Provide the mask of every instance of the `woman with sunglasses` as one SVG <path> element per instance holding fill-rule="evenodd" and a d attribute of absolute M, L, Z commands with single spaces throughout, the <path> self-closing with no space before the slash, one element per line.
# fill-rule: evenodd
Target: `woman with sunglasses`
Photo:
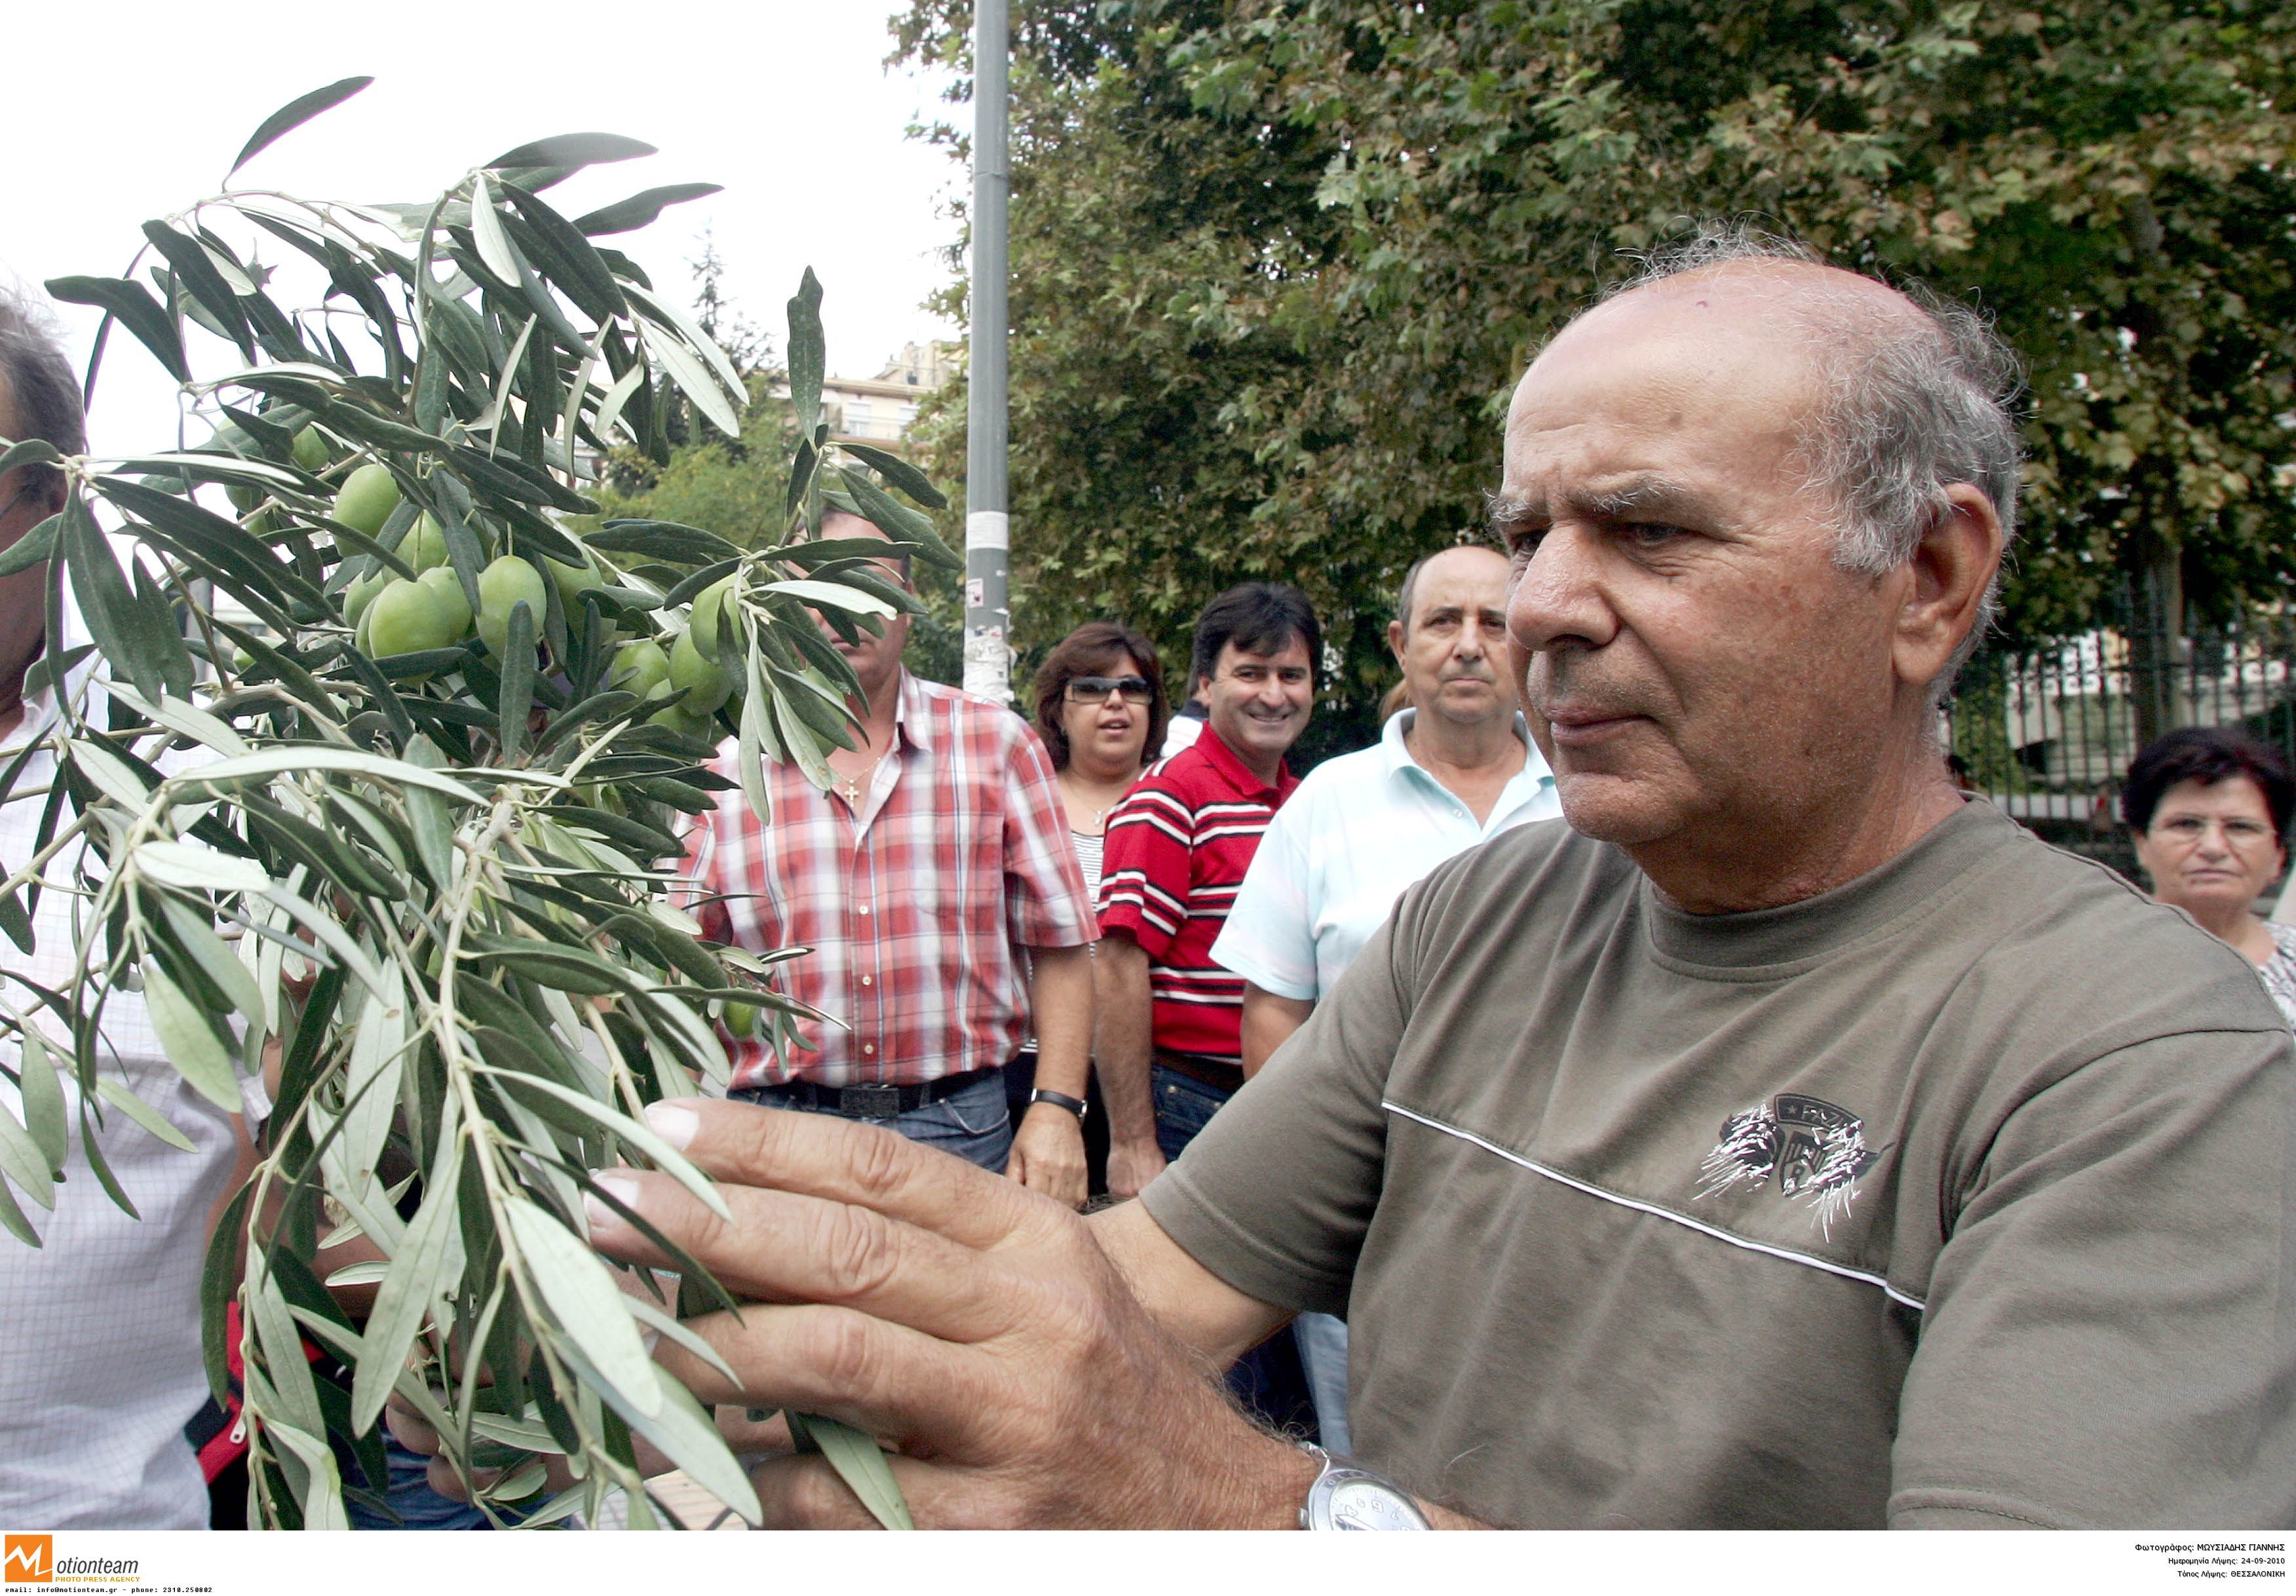
<path fill-rule="evenodd" d="M 2286 866 L 2285 838 L 2296 800 L 2296 781 L 2278 752 L 2242 733 L 2218 727 L 2188 727 L 2169 733 L 2139 753 L 2128 770 L 2121 798 L 2122 815 L 2136 834 L 2136 853 L 2157 900 L 2185 910 L 2204 929 L 2246 955 L 2285 1016 L 2296 1022 L 2296 928 L 2266 921 L 2254 913 L 2254 904 Z"/>
<path fill-rule="evenodd" d="M 1051 651 L 1035 678 L 1035 724 L 1052 758 L 1088 894 L 1098 899 L 1105 817 L 1144 773 L 1152 751 L 1160 749 L 1169 715 L 1157 651 L 1144 635 L 1119 624 L 1095 621 L 1077 628 Z M 1084 1123 L 1089 1190 L 1104 1192 L 1108 1137 L 1095 1078 Z M 1033 1087 L 1034 1052 L 1025 1049 L 1005 1073 L 1007 1090 L 1024 1102 Z"/>

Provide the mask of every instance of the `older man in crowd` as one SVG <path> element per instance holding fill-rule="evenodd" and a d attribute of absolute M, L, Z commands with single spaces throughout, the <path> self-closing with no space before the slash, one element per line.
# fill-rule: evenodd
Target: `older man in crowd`
<path fill-rule="evenodd" d="M 1005 708 L 914 676 L 902 662 L 911 618 L 887 618 L 880 633 L 835 638 L 861 685 L 859 746 L 831 751 L 832 788 L 823 792 L 791 765 L 769 769 L 770 823 L 734 790 L 695 831 L 686 872 L 704 894 L 700 918 L 713 937 L 758 952 L 800 945 L 815 951 L 776 972 L 784 992 L 832 1017 L 798 1024 L 808 1052 L 784 1060 L 752 1036 L 735 1040 L 734 1093 L 771 1106 L 867 1119 L 1013 1178 L 1073 1207 L 1086 1198 L 1084 1140 L 1071 1104 L 1084 1100 L 1089 1071 L 1095 921 L 1073 852 L 1050 759 L 1033 730 Z M 1033 1020 L 1039 1052 L 1036 1091 L 1019 1126 L 1010 1124 L 1002 1072 L 1029 1036 Z M 825 539 L 884 538 L 872 522 L 836 512 L 822 526 Z M 908 585 L 906 558 L 882 561 L 890 579 Z"/>
<path fill-rule="evenodd" d="M 2296 1301 L 2289 1292 L 2292 1042 L 2243 959 L 2094 864 L 2047 848 L 1953 790 L 1934 741 L 1936 698 L 1981 629 L 2013 517 L 2018 469 L 2009 363 L 1975 318 L 1756 241 L 1719 238 L 1582 315 L 1546 347 L 1513 396 L 1494 519 L 1513 560 L 1509 626 L 1530 658 L 1526 693 L 1570 825 L 1520 828 L 1415 886 L 1300 1030 L 1144 1198 L 1090 1221 L 853 1128 L 701 1101 L 658 1106 L 655 1122 L 736 1187 L 726 1226 L 660 1174 L 617 1175 L 643 1213 L 765 1306 L 702 1322 L 737 1378 L 664 1347 L 702 1399 L 836 1413 L 900 1445 L 893 1467 L 919 1522 L 1245 1526 L 1471 1519 L 1528 1526 L 2280 1526 L 2296 1519 Z M 1346 1472 L 1243 1423 L 1201 1372 L 1307 1308 L 1349 1314 L 1357 1455 L 1391 1480 Z M 777 1459 L 756 1475 L 773 1522 L 866 1522 L 821 1459 Z M 594 1239 L 616 1256 L 654 1259 L 641 1234 L 602 1215 Z"/>
<path fill-rule="evenodd" d="M 171 1146 L 111 1109 L 96 1136 L 100 1156 L 138 1212 L 125 1213 L 102 1191 L 83 1138 L 94 1116 L 65 1115 L 69 1145 L 50 1213 L 30 1205 L 26 1216 L 43 1241 L 38 1250 L 0 1234 L 0 1317 L 9 1348 L 0 1363 L 0 1521 L 29 1528 L 199 1528 L 209 1523 L 209 1499 L 198 1459 L 182 1433 L 209 1393 L 201 1352 L 198 1288 L 214 1206 L 253 1155 L 242 1117 L 226 1114 L 193 1089 L 168 1060 L 140 996 L 114 988 L 105 1005 L 98 1066 L 163 1113 L 192 1150 Z M 45 439 L 67 454 L 86 452 L 78 383 L 63 355 L 23 305 L 0 298 L 0 439 Z M 46 561 L 0 578 L 0 766 L 56 729 L 58 684 L 27 687 L 28 671 L 51 650 L 45 630 Z M 72 882 L 80 869 L 101 871 L 102 860 L 72 846 L 50 863 L 32 919 L 33 947 L 4 945 L 4 972 L 53 990 L 69 986 L 77 972 Z M 0 877 L 24 868 L 34 855 L 41 808 L 55 778 L 53 756 L 35 751 L 0 816 Z M 0 478 L 0 551 L 63 507 L 67 483 L 54 466 L 25 464 Z M 44 1014 L 65 1093 L 74 1099 L 69 1035 Z M 38 1011 L 27 986 L 0 977 L 0 994 L 20 1011 Z M 26 1105 L 16 1084 L 0 1076 L 0 1107 L 22 1120 Z M 27 1066 L 17 1044 L 0 1041 L 0 1060 L 13 1073 Z M 258 1082 L 247 1082 L 251 1109 L 267 1111 Z"/>
<path fill-rule="evenodd" d="M 1547 764 L 1532 745 L 1509 675 L 1505 627 L 1506 557 L 1473 544 L 1424 556 L 1406 571 L 1388 635 L 1412 706 L 1389 719 L 1377 746 L 1318 765 L 1271 823 L 1211 951 L 1213 961 L 1245 979 L 1241 1023 L 1243 1073 L 1251 1077 L 1299 1027 L 1384 921 L 1402 892 L 1439 863 L 1517 825 L 1561 814 Z M 1347 1452 L 1347 1326 L 1331 1314 L 1303 1313 L 1293 1325 L 1324 1446 Z"/>

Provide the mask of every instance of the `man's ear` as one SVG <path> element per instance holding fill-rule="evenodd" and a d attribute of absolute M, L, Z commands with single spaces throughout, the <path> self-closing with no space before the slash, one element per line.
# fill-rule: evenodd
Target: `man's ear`
<path fill-rule="evenodd" d="M 1392 654 L 1399 667 L 1405 660 L 1406 632 L 1401 621 L 1390 619 L 1387 628 L 1387 642 Z"/>
<path fill-rule="evenodd" d="M 1992 502 L 1974 484 L 1958 483 L 1944 489 L 1948 508 L 1934 518 L 1913 552 L 1907 567 L 1911 578 L 1897 616 L 1892 653 L 1898 676 L 1906 684 L 1923 686 L 1936 680 L 1979 619 L 1983 597 L 1999 568 L 2004 548 L 2003 528 Z"/>
<path fill-rule="evenodd" d="M 1209 688 L 1213 677 L 1200 674 L 1195 679 L 1192 696 L 1201 702 L 1209 703 Z"/>

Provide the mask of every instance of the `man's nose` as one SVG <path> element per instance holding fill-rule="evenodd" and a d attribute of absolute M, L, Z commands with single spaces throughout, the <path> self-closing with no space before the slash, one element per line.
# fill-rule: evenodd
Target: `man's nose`
<path fill-rule="evenodd" d="M 1603 549 L 1598 535 L 1567 525 L 1558 525 L 1543 535 L 1534 552 L 1510 575 L 1507 610 L 1508 633 L 1526 655 L 1573 642 L 1590 647 L 1603 647 L 1613 638 L 1619 627 L 1603 585 Z"/>

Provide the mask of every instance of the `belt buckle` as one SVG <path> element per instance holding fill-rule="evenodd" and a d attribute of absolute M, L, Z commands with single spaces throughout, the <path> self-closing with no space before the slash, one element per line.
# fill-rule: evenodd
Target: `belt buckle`
<path fill-rule="evenodd" d="M 893 1119 L 899 1115 L 899 1088 L 887 1084 L 842 1087 L 839 1106 L 846 1114 L 866 1119 Z"/>

